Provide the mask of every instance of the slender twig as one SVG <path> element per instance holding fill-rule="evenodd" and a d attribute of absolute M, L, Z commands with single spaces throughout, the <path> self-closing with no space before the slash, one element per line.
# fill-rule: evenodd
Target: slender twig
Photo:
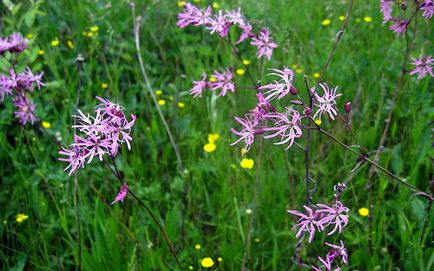
<path fill-rule="evenodd" d="M 134 193 L 129 189 L 128 188 L 128 193 L 138 202 L 141 207 L 145 208 L 145 209 L 151 217 L 154 222 L 157 226 L 170 250 L 175 259 L 180 270 L 184 270 L 172 244 L 164 228 L 164 227 L 158 220 L 152 211 L 142 200 L 138 198 L 136 194 Z M 111 161 L 114 168 L 114 172 L 113 170 L 108 163 L 104 160 L 105 164 L 108 166 L 119 181 L 121 185 L 125 182 L 122 176 L 119 171 L 114 158 L 112 155 L 110 155 Z"/>
<path fill-rule="evenodd" d="M 237 57 L 244 67 L 249 78 L 252 82 L 256 89 L 258 82 L 254 80 L 253 76 L 251 74 L 249 67 L 244 63 L 244 59 L 242 57 L 240 50 L 231 42 L 229 38 L 224 40 L 231 46 L 232 50 L 231 50 L 233 54 Z"/>
<path fill-rule="evenodd" d="M 157 111 L 165 129 L 175 153 L 177 159 L 179 172 L 182 173 L 184 170 L 182 159 L 177 145 L 175 142 L 174 138 L 167 122 L 158 104 L 157 98 L 150 83 L 149 79 L 146 72 L 141 54 L 140 45 L 140 22 L 141 18 L 139 15 L 136 19 L 135 14 L 135 6 L 136 5 L 132 4 L 132 12 L 134 20 L 134 36 L 137 55 L 142 75 L 150 95 L 153 101 L 155 107 Z"/>

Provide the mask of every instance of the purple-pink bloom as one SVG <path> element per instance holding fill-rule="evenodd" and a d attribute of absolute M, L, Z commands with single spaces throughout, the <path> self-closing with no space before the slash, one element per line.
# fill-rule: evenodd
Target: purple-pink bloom
<path fill-rule="evenodd" d="M 233 24 L 227 20 L 226 15 L 223 15 L 222 11 L 220 9 L 218 14 L 215 18 L 211 18 L 209 21 L 209 25 L 207 28 L 212 31 L 210 33 L 212 34 L 216 32 L 222 37 L 224 37 L 228 35 L 229 28 Z"/>
<path fill-rule="evenodd" d="M 383 24 L 387 22 L 392 19 L 392 10 L 393 0 L 381 0 L 380 3 L 380 8 L 381 12 L 383 15 Z"/>
<path fill-rule="evenodd" d="M 254 126 L 256 126 L 260 123 L 266 120 L 267 113 L 275 112 L 275 110 L 274 106 L 270 104 L 268 100 L 267 100 L 263 97 L 263 93 L 257 93 L 256 95 L 258 99 L 258 101 L 257 105 L 254 109 L 250 111 L 250 113 L 252 117 Z"/>
<path fill-rule="evenodd" d="M 256 36 L 252 33 L 252 25 L 250 23 L 246 23 L 246 24 L 240 26 L 240 27 L 242 31 L 240 37 L 236 43 L 237 44 L 238 44 L 251 37 L 252 37 Z"/>
<path fill-rule="evenodd" d="M 206 81 L 207 76 L 206 73 L 202 73 L 202 79 L 198 81 L 193 81 L 194 86 L 190 91 L 190 96 L 191 94 L 194 98 L 201 97 L 202 95 L 203 90 L 204 90 L 209 87 L 209 82 Z"/>
<path fill-rule="evenodd" d="M 244 26 L 246 23 L 243 16 L 242 15 L 240 9 L 240 7 L 239 6 L 237 10 L 227 11 L 226 12 L 226 17 L 227 21 L 235 25 L 242 26 Z"/>
<path fill-rule="evenodd" d="M 318 214 L 309 207 L 305 205 L 302 207 L 306 210 L 306 214 L 300 212 L 296 210 L 287 210 L 288 213 L 296 216 L 300 217 L 297 222 L 292 228 L 293 229 L 297 227 L 300 227 L 297 233 L 296 232 L 296 237 L 299 238 L 303 232 L 308 232 L 309 236 L 308 242 L 311 243 L 314 237 L 315 233 L 317 229 L 320 225 L 318 225 L 316 219 L 318 218 Z"/>
<path fill-rule="evenodd" d="M 1 103 L 6 95 L 11 95 L 13 91 L 8 77 L 4 75 L 0 74 L 0 101 Z"/>
<path fill-rule="evenodd" d="M 405 32 L 407 28 L 408 22 L 405 20 L 400 19 L 396 18 L 393 18 L 391 19 L 393 23 L 389 28 L 391 30 L 398 36 L 402 36 Z"/>
<path fill-rule="evenodd" d="M 24 38 L 23 37 L 20 33 L 13 33 L 8 37 L 9 49 L 8 47 L 9 52 L 14 53 L 19 53 L 23 52 L 26 49 L 27 45 Z"/>
<path fill-rule="evenodd" d="M 321 119 L 324 112 L 328 113 L 331 119 L 334 120 L 334 116 L 336 116 L 338 111 L 336 107 L 336 103 L 335 99 L 343 94 L 338 94 L 336 93 L 338 86 L 334 88 L 330 89 L 328 85 L 324 83 L 319 84 L 322 89 L 324 93 L 323 96 L 319 96 L 318 93 L 314 92 L 314 98 L 316 102 L 315 104 L 318 108 L 318 109 L 312 118 L 316 119 L 317 115 L 319 115 L 319 119 Z"/>
<path fill-rule="evenodd" d="M 302 131 L 299 125 L 301 124 L 301 118 L 300 113 L 292 108 L 286 107 L 286 113 L 275 112 L 267 114 L 266 118 L 273 121 L 273 126 L 264 128 L 264 131 L 272 131 L 275 133 L 268 135 L 264 136 L 265 139 L 270 139 L 276 137 L 280 137 L 280 141 L 274 144 L 279 145 L 289 143 L 285 150 L 289 149 L 293 144 L 296 138 L 302 137 Z"/>
<path fill-rule="evenodd" d="M 272 83 L 262 86 L 258 89 L 262 90 L 266 90 L 264 94 L 266 100 L 271 100 L 276 97 L 280 99 L 286 96 L 291 90 L 293 88 L 292 83 L 294 75 L 293 71 L 284 66 L 283 70 L 275 69 L 268 69 L 274 71 L 266 76 L 274 75 L 281 79 L 276 80 Z"/>
<path fill-rule="evenodd" d="M 60 155 L 63 155 L 67 157 L 62 157 L 58 158 L 58 160 L 69 163 L 68 164 L 68 166 L 64 169 L 65 171 L 69 169 L 70 169 L 69 176 L 81 167 L 82 168 L 84 167 L 85 163 L 86 156 L 86 151 L 83 149 L 76 146 L 71 146 L 71 149 L 67 149 L 62 146 L 61 150 L 59 152 Z"/>
<path fill-rule="evenodd" d="M 244 118 L 234 117 L 237 122 L 242 125 L 242 130 L 238 131 L 232 127 L 231 130 L 235 135 L 239 136 L 239 139 L 238 139 L 230 145 L 234 145 L 242 141 L 246 142 L 245 143 L 245 147 L 244 147 L 247 153 L 249 151 L 254 141 L 255 131 L 255 126 L 253 122 L 252 121 L 251 116 L 247 114 Z"/>
<path fill-rule="evenodd" d="M 0 56 L 1 56 L 6 52 L 8 51 L 10 46 L 8 40 L 8 38 L 4 38 L 0 37 Z"/>
<path fill-rule="evenodd" d="M 340 234 L 343 228 L 348 224 L 349 220 L 347 213 L 350 210 L 339 201 L 335 201 L 337 202 L 331 207 L 323 204 L 316 204 L 320 208 L 316 212 L 322 215 L 320 220 L 318 220 L 318 224 L 324 228 L 334 224 L 334 228 L 326 235 L 331 235 L 338 230 Z"/>
<path fill-rule="evenodd" d="M 434 1 L 432 0 L 425 0 L 425 2 L 420 6 L 420 10 L 424 11 L 423 12 L 422 16 L 430 20 L 434 13 Z"/>
<path fill-rule="evenodd" d="M 235 92 L 235 85 L 233 81 L 233 75 L 230 69 L 229 68 L 221 72 L 220 72 L 216 70 L 212 76 L 216 79 L 216 82 L 210 82 L 210 88 L 211 90 L 215 90 L 219 89 L 222 91 L 217 95 L 220 96 L 225 96 L 227 92 L 228 91 Z"/>
<path fill-rule="evenodd" d="M 193 5 L 187 2 L 184 8 L 184 12 L 179 13 L 178 16 L 177 26 L 181 28 L 187 27 L 188 25 L 192 24 L 196 26 L 205 25 L 209 23 L 211 18 L 211 12 L 212 10 L 210 6 L 206 9 L 200 9 Z"/>
<path fill-rule="evenodd" d="M 15 117 L 18 118 L 20 125 L 25 126 L 29 122 L 32 126 L 36 120 L 36 117 L 34 113 L 34 110 L 36 106 L 23 94 L 20 93 L 14 97 L 13 102 L 14 107 L 15 106 L 16 110 L 14 113 Z"/>
<path fill-rule="evenodd" d="M 270 60 L 272 55 L 273 49 L 277 48 L 278 46 L 272 39 L 269 34 L 269 30 L 264 28 L 260 32 L 257 36 L 252 38 L 252 42 L 249 44 L 257 46 L 258 50 L 257 53 L 257 57 L 260 58 L 264 56 L 269 60 Z"/>
<path fill-rule="evenodd" d="M 120 201 L 123 202 L 123 201 L 127 195 L 128 193 L 129 188 L 127 184 L 128 183 L 124 183 L 121 187 L 119 192 L 115 199 L 111 204 L 112 206 L 115 203 Z"/>
<path fill-rule="evenodd" d="M 337 257 L 340 256 L 344 264 L 348 264 L 348 256 L 347 251 L 342 240 L 340 240 L 340 245 L 336 245 L 325 242 L 327 243 L 324 243 L 334 249 L 328 252 L 326 257 L 329 259 L 333 260 Z"/>
<path fill-rule="evenodd" d="M 431 76 L 432 77 L 434 77 L 434 74 L 432 70 L 432 67 L 434 63 L 434 59 L 430 56 L 423 56 L 418 59 L 414 58 L 412 58 L 413 62 L 412 63 L 415 67 L 414 69 L 410 71 L 410 75 L 413 75 L 417 73 L 418 75 L 417 79 L 421 79 L 427 75 L 427 74 Z"/>

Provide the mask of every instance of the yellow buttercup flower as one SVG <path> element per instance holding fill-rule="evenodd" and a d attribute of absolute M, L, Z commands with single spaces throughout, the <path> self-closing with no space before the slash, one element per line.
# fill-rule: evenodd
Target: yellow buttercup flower
<path fill-rule="evenodd" d="M 360 17 L 359 19 L 358 17 L 356 20 L 357 23 L 360 23 L 361 21 Z"/>
<path fill-rule="evenodd" d="M 67 41 L 67 46 L 71 49 L 75 48 L 74 47 L 73 42 L 70 40 Z"/>
<path fill-rule="evenodd" d="M 368 23 L 372 22 L 373 19 L 371 18 L 373 17 L 367 16 L 366 15 L 363 19 L 364 21 Z"/>
<path fill-rule="evenodd" d="M 339 16 L 339 18 L 337 18 L 341 21 L 344 21 L 345 20 L 345 16 Z"/>
<path fill-rule="evenodd" d="M 201 262 L 201 266 L 207 268 L 209 268 L 213 266 L 214 264 L 214 263 L 213 259 L 209 257 L 206 257 L 202 259 Z"/>
<path fill-rule="evenodd" d="M 315 78 L 319 78 L 320 77 L 320 73 L 317 72 L 313 74 L 314 79 Z"/>
<path fill-rule="evenodd" d="M 178 3 L 177 3 L 179 7 L 183 7 L 187 4 L 183 1 L 178 1 Z"/>
<path fill-rule="evenodd" d="M 248 151 L 244 148 L 245 147 L 241 148 L 240 153 L 241 151 L 241 155 L 243 155 Z"/>
<path fill-rule="evenodd" d="M 107 89 L 109 87 L 108 83 L 102 83 L 101 86 L 102 89 Z"/>
<path fill-rule="evenodd" d="M 32 39 L 33 38 L 33 34 L 32 33 L 28 33 L 26 36 L 27 39 Z"/>
<path fill-rule="evenodd" d="M 156 90 L 155 93 L 157 95 L 162 95 L 163 94 L 162 90 Z"/>
<path fill-rule="evenodd" d="M 218 257 L 217 260 L 218 262 L 222 262 L 223 261 L 222 257 Z"/>
<path fill-rule="evenodd" d="M 241 69 L 237 69 L 236 72 L 236 74 L 241 76 L 245 74 L 245 70 L 240 68 Z"/>
<path fill-rule="evenodd" d="M 200 244 L 196 244 L 195 247 L 196 250 L 200 250 L 201 249 L 201 245 Z"/>
<path fill-rule="evenodd" d="M 87 32 L 86 36 L 90 38 L 94 36 L 94 32 Z"/>
<path fill-rule="evenodd" d="M 246 60 L 246 59 L 242 61 L 245 66 L 246 64 L 246 66 L 250 64 L 252 62 L 250 60 Z"/>
<path fill-rule="evenodd" d="M 331 24 L 331 20 L 330 19 L 326 19 L 321 22 L 321 23 L 323 26 L 327 26 Z"/>
<path fill-rule="evenodd" d="M 218 80 L 214 77 L 211 77 L 210 80 L 210 82 L 215 82 Z"/>
<path fill-rule="evenodd" d="M 93 32 L 97 32 L 99 29 L 99 27 L 97 26 L 93 26 L 89 29 Z"/>
<path fill-rule="evenodd" d="M 158 99 L 158 103 L 161 107 L 162 106 L 166 104 L 166 101 L 162 99 L 160 99 L 159 101 Z"/>
<path fill-rule="evenodd" d="M 43 50 L 38 50 L 38 55 L 44 55 L 45 53 L 45 51 Z"/>
<path fill-rule="evenodd" d="M 185 107 L 185 103 L 181 102 L 178 102 L 178 107 L 180 108 L 184 108 Z"/>
<path fill-rule="evenodd" d="M 215 151 L 216 149 L 216 145 L 213 143 L 208 143 L 203 146 L 204 151 L 210 153 Z"/>
<path fill-rule="evenodd" d="M 189 270 L 193 270 L 193 266 L 189 266 Z"/>
<path fill-rule="evenodd" d="M 295 72 L 299 74 L 303 72 L 303 70 L 301 69 L 296 69 Z"/>
<path fill-rule="evenodd" d="M 208 137 L 208 142 L 211 143 L 215 143 L 219 138 L 219 134 L 217 133 L 211 133 L 213 134 L 209 134 Z"/>
<path fill-rule="evenodd" d="M 369 214 L 369 209 L 368 209 L 364 207 L 363 207 L 358 210 L 358 211 L 361 216 L 368 216 Z"/>
<path fill-rule="evenodd" d="M 260 238 L 256 238 L 253 240 L 257 243 L 259 243 L 261 241 Z"/>
<path fill-rule="evenodd" d="M 220 7 L 220 5 L 218 3 L 214 2 L 213 2 L 212 6 L 214 7 L 212 8 L 219 9 Z"/>
<path fill-rule="evenodd" d="M 293 69 L 296 69 L 298 66 L 298 64 L 294 64 L 290 67 Z"/>
<path fill-rule="evenodd" d="M 18 215 L 17 213 L 16 220 L 19 224 L 20 223 L 27 219 L 28 219 L 28 215 L 22 214 L 24 213 L 19 213 Z"/>
<path fill-rule="evenodd" d="M 44 121 L 42 121 L 41 126 L 46 129 L 47 129 L 51 128 L 51 126 L 50 122 Z"/>
<path fill-rule="evenodd" d="M 59 45 L 60 42 L 59 42 L 58 38 L 55 39 L 51 41 L 51 46 L 55 47 Z"/>
<path fill-rule="evenodd" d="M 169 96 L 168 98 L 171 102 L 172 100 L 173 102 L 174 98 L 173 96 Z"/>
<path fill-rule="evenodd" d="M 201 0 L 192 0 L 197 3 L 201 2 Z"/>
<path fill-rule="evenodd" d="M 87 36 L 89 34 L 85 31 L 83 31 L 82 34 L 83 36 Z"/>
<path fill-rule="evenodd" d="M 253 159 L 243 158 L 241 162 L 240 161 L 240 166 L 243 168 L 248 169 L 252 169 L 254 165 L 254 161 Z"/>
<path fill-rule="evenodd" d="M 315 119 L 314 121 L 318 126 L 322 124 L 322 121 L 319 119 Z"/>

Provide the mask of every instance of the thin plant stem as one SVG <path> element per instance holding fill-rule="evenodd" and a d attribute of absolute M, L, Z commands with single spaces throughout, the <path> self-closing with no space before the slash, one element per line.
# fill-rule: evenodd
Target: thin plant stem
<path fill-rule="evenodd" d="M 143 60 L 141 55 L 140 44 L 140 23 L 141 17 L 135 17 L 135 7 L 132 3 L 132 12 L 134 20 L 134 36 L 137 56 L 142 75 L 150 95 L 152 99 L 159 116 L 169 138 L 169 140 L 174 150 L 178 165 L 178 171 L 183 174 L 184 168 L 183 163 L 180 152 L 167 122 L 165 117 L 160 108 L 155 94 L 151 85 L 145 69 Z"/>

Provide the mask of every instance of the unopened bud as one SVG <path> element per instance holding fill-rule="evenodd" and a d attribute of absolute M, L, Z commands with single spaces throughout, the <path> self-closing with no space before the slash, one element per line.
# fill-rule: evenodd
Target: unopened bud
<path fill-rule="evenodd" d="M 407 5 L 405 1 L 403 1 L 401 5 L 402 10 L 405 11 L 407 9 Z"/>
<path fill-rule="evenodd" d="M 298 91 L 295 87 L 291 86 L 289 92 L 293 95 L 297 95 Z"/>
<path fill-rule="evenodd" d="M 298 100 L 292 100 L 288 102 L 295 105 L 301 105 L 304 103 L 302 101 Z"/>
<path fill-rule="evenodd" d="M 351 102 L 347 101 L 344 106 L 344 109 L 346 113 L 349 113 L 351 110 Z"/>
<path fill-rule="evenodd" d="M 303 113 L 304 111 L 304 115 L 306 116 L 310 116 L 312 112 L 311 108 L 307 107 L 305 107 Z"/>

